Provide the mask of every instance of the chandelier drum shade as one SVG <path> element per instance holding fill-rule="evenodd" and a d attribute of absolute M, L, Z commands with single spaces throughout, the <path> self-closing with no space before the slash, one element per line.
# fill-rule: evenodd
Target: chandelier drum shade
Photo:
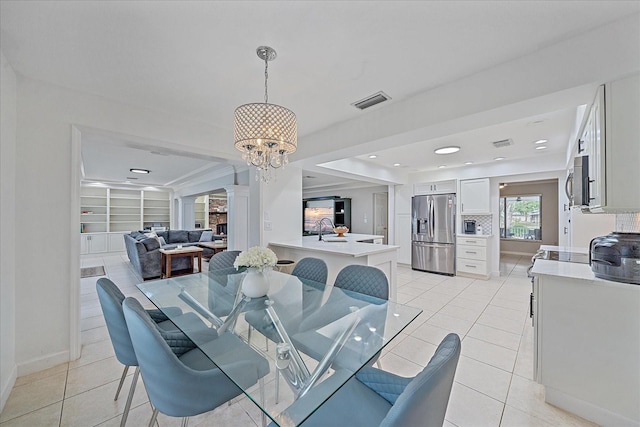
<path fill-rule="evenodd" d="M 265 94 L 263 103 L 252 103 L 242 105 L 236 108 L 234 116 L 234 135 L 235 147 L 243 153 L 243 158 L 248 164 L 256 167 L 262 174 L 263 181 L 268 182 L 271 174 L 271 169 L 279 168 L 288 163 L 288 155 L 295 152 L 297 148 L 297 126 L 296 115 L 290 110 L 281 106 L 268 103 L 268 92 L 267 88 L 268 74 L 268 62 L 276 59 L 276 51 L 266 46 L 259 46 L 256 54 L 265 61 Z"/>

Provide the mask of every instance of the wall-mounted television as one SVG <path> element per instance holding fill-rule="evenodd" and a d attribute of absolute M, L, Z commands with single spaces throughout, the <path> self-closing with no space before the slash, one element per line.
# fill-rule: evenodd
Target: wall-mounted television
<path fill-rule="evenodd" d="M 306 207 L 304 210 L 304 233 L 317 233 L 317 222 L 326 217 L 333 221 L 334 215 L 334 210 L 333 206 L 329 207 L 323 207 L 320 206 L 316 207 Z M 322 224 L 322 232 L 332 233 L 333 229 L 328 221 L 324 221 Z"/>

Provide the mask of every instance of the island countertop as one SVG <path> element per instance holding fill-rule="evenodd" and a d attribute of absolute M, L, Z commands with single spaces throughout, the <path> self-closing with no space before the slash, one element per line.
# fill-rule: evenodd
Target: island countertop
<path fill-rule="evenodd" d="M 303 249 L 313 251 L 336 254 L 353 257 L 360 257 L 397 250 L 400 246 L 380 244 L 364 243 L 363 241 L 370 240 L 381 239 L 385 236 L 379 235 L 373 235 L 348 233 L 344 235 L 344 241 L 335 241 L 340 239 L 334 234 L 323 235 L 323 241 L 319 241 L 317 235 L 306 236 L 302 236 L 298 239 L 278 241 L 279 240 L 270 241 L 268 245 L 279 247 L 297 249 Z"/>

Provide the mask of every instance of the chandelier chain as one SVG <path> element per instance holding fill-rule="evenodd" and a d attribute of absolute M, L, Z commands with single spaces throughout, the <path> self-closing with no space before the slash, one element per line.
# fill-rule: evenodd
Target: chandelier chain
<path fill-rule="evenodd" d="M 265 55 L 265 94 L 264 96 L 265 104 L 268 103 L 268 88 L 267 84 L 268 78 L 268 55 Z"/>

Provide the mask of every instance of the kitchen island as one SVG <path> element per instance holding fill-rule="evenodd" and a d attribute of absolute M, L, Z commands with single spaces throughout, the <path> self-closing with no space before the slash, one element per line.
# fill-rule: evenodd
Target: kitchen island
<path fill-rule="evenodd" d="M 638 426 L 640 422 L 640 286 L 596 278 L 588 264 L 537 259 L 533 265 L 534 287 L 532 301 L 534 328 L 534 375 L 536 380 L 545 386 L 545 400 L 551 404 L 569 411 L 604 426 Z"/>
<path fill-rule="evenodd" d="M 339 271 L 346 266 L 356 264 L 373 266 L 383 270 L 389 281 L 389 299 L 396 302 L 397 288 L 397 251 L 399 246 L 369 243 L 379 241 L 384 237 L 380 235 L 373 235 L 346 233 L 342 239 L 335 234 L 323 235 L 323 240 L 319 242 L 318 235 L 302 236 L 298 239 L 281 241 L 274 240 L 269 242 L 269 248 L 275 252 L 279 259 L 288 259 L 296 261 L 306 257 L 322 258 L 326 263 L 328 268 L 327 284 L 332 286 Z"/>

